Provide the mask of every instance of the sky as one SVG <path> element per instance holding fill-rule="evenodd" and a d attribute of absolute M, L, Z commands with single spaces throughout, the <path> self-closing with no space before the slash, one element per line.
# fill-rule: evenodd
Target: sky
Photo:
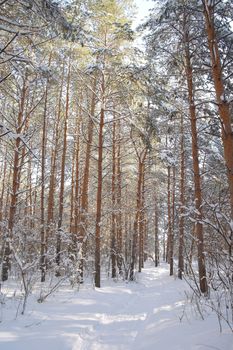
<path fill-rule="evenodd" d="M 134 21 L 133 19 L 132 28 L 134 31 L 137 27 L 139 25 L 145 21 L 145 19 L 149 14 L 149 9 L 153 8 L 155 3 L 151 0 L 134 0 L 135 3 L 138 9 Z M 135 41 L 134 44 L 139 48 L 142 50 L 144 50 L 144 43 L 143 39 L 141 35 L 139 35 Z"/>
<path fill-rule="evenodd" d="M 154 1 L 150 0 L 134 0 L 137 7 L 138 7 L 138 11 L 137 16 L 135 19 L 133 27 L 135 27 L 141 23 L 145 16 L 146 17 L 148 15 L 150 7 L 151 8 L 153 8 L 154 4 Z"/>

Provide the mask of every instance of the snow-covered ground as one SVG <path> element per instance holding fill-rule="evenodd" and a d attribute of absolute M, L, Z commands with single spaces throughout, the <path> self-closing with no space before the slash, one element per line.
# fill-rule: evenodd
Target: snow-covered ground
<path fill-rule="evenodd" d="M 13 299 L 1 307 L 0 340 L 0 350 L 99 350 L 182 350 L 233 350 L 233 336 L 229 328 L 225 327 L 220 335 L 217 319 L 212 313 L 203 322 L 186 302 L 184 291 L 187 287 L 186 283 L 168 276 L 168 269 L 166 265 L 161 265 L 158 269 L 148 264 L 138 278 L 138 283 L 132 283 L 104 281 L 102 288 L 95 290 L 90 287 L 82 286 L 80 291 L 75 291 L 63 286 L 60 290 L 48 297 L 44 303 L 40 304 L 36 302 L 35 296 L 30 298 L 25 315 L 19 315 L 15 320 L 17 301 Z"/>

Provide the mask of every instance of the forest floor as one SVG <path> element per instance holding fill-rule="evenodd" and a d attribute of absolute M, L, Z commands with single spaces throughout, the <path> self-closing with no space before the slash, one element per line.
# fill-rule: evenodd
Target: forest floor
<path fill-rule="evenodd" d="M 0 350 L 99 350 L 211 350 L 233 350 L 233 336 L 229 328 L 223 326 L 222 334 L 219 331 L 219 327 L 216 315 L 207 313 L 203 321 L 195 309 L 188 302 L 184 291 L 188 289 L 187 284 L 183 281 L 168 276 L 168 267 L 164 264 L 157 268 L 152 267 L 152 263 L 147 265 L 142 273 L 138 275 L 138 281 L 134 283 L 127 283 L 120 281 L 115 282 L 105 279 L 101 289 L 94 289 L 90 286 L 84 285 L 77 291 L 72 290 L 66 286 L 62 286 L 59 290 L 47 298 L 44 303 L 37 303 L 35 294 L 29 298 L 25 315 L 19 314 L 16 319 L 17 299 L 13 297 L 1 306 L 0 341 Z"/>

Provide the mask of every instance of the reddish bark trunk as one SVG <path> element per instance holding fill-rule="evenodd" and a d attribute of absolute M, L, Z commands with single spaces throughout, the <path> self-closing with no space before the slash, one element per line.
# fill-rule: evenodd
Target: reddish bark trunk
<path fill-rule="evenodd" d="M 199 279 L 200 289 L 202 293 L 207 293 L 208 290 L 206 276 L 206 269 L 205 264 L 204 247 L 203 226 L 201 222 L 202 220 L 202 202 L 201 179 L 199 165 L 199 154 L 198 141 L 196 119 L 196 112 L 194 96 L 193 81 L 193 75 L 191 61 L 190 57 L 189 42 L 189 34 L 187 28 L 184 29 L 185 53 L 185 66 L 188 91 L 189 111 L 191 123 L 192 141 L 192 155 L 193 161 L 194 183 L 194 188 L 195 204 L 197 212 L 196 230 L 195 234 L 197 239 L 198 265 L 199 273 Z"/>
<path fill-rule="evenodd" d="M 222 139 L 228 179 L 230 199 L 231 215 L 231 220 L 233 223 L 233 138 L 232 121 L 230 111 L 230 106 L 228 102 L 225 97 L 225 89 L 223 77 L 222 72 L 222 67 L 219 49 L 216 35 L 215 31 L 214 14 L 214 2 L 203 0 L 204 8 L 204 14 L 206 25 L 206 30 L 210 55 L 212 66 L 212 75 L 215 89 L 216 99 L 218 104 L 218 108 L 221 121 Z M 230 240 L 229 255 L 232 255 L 233 243 L 233 234 L 231 228 Z"/>
<path fill-rule="evenodd" d="M 62 225 L 63 221 L 64 201 L 64 197 L 65 175 L 66 158 L 67 148 L 67 131 L 68 127 L 69 109 L 69 101 L 71 69 L 71 58 L 69 58 L 68 71 L 67 79 L 66 98 L 66 103 L 64 121 L 64 126 L 63 131 L 64 129 L 63 142 L 62 158 L 61 167 L 60 189 L 59 198 L 59 205 L 57 234 L 56 249 L 56 262 L 58 266 L 60 265 L 61 253 L 61 243 Z M 58 269 L 57 272 L 57 276 L 61 275 L 60 274 Z"/>
<path fill-rule="evenodd" d="M 101 103 L 102 103 L 100 114 L 99 130 L 98 149 L 98 175 L 97 180 L 98 188 L 97 186 L 96 214 L 95 237 L 95 286 L 100 288 L 101 282 L 101 275 L 100 256 L 101 258 L 100 247 L 101 220 L 102 214 L 102 193 L 103 177 L 102 173 L 103 173 L 103 143 L 104 121 L 104 117 L 105 113 L 104 106 L 105 102 L 104 98 L 105 92 L 105 86 L 104 75 L 102 78 L 102 82 L 101 86 L 102 90 L 102 99 Z"/>
<path fill-rule="evenodd" d="M 116 255 L 117 251 L 116 246 L 116 123 L 114 119 L 113 123 L 112 144 L 112 216 L 111 241 L 111 254 L 112 274 L 112 278 L 116 278 Z M 115 115 L 114 118 L 115 120 Z"/>
<path fill-rule="evenodd" d="M 184 247 L 184 216 L 185 194 L 185 164 L 184 137 L 183 116 L 182 114 L 181 116 L 181 141 L 180 145 L 181 149 L 180 173 L 180 200 L 179 221 L 179 245 L 178 266 L 178 278 L 182 279 L 182 275 L 184 270 L 184 259 L 183 255 Z"/>
<path fill-rule="evenodd" d="M 20 149 L 21 141 L 20 137 L 17 137 L 15 143 L 15 147 L 13 165 L 12 189 L 11 194 L 8 227 L 8 232 L 7 239 L 5 243 L 4 254 L 2 268 L 2 280 L 4 281 L 8 279 L 9 269 L 10 269 L 11 253 L 11 249 L 10 242 L 13 237 L 13 232 L 15 215 L 18 201 L 18 193 L 20 185 L 20 181 L 19 183 L 21 169 L 20 164 Z M 17 124 L 16 134 L 21 134 L 24 125 L 23 120 L 25 109 L 26 98 L 28 89 L 27 82 L 27 78 L 24 78 L 20 103 L 18 115 Z"/>

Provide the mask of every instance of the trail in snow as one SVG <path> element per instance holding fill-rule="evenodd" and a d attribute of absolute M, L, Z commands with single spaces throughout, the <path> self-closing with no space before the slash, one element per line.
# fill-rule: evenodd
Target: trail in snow
<path fill-rule="evenodd" d="M 64 288 L 51 297 L 43 304 L 39 304 L 31 299 L 25 316 L 19 316 L 16 320 L 12 319 L 11 308 L 3 310 L 3 321 L 0 325 L 0 349 L 5 350 L 121 350 L 206 350 L 212 349 L 219 350 L 233 350 L 233 335 L 226 327 L 220 335 L 217 321 L 214 315 L 209 316 L 205 321 L 199 319 L 187 308 L 181 323 L 180 319 L 183 314 L 185 299 L 184 289 L 188 287 L 185 283 L 168 276 L 168 269 L 166 265 L 161 265 L 158 269 L 148 265 L 140 275 L 138 283 L 130 283 L 105 281 L 104 286 L 97 290 L 85 289 L 84 285 L 78 293 Z"/>

